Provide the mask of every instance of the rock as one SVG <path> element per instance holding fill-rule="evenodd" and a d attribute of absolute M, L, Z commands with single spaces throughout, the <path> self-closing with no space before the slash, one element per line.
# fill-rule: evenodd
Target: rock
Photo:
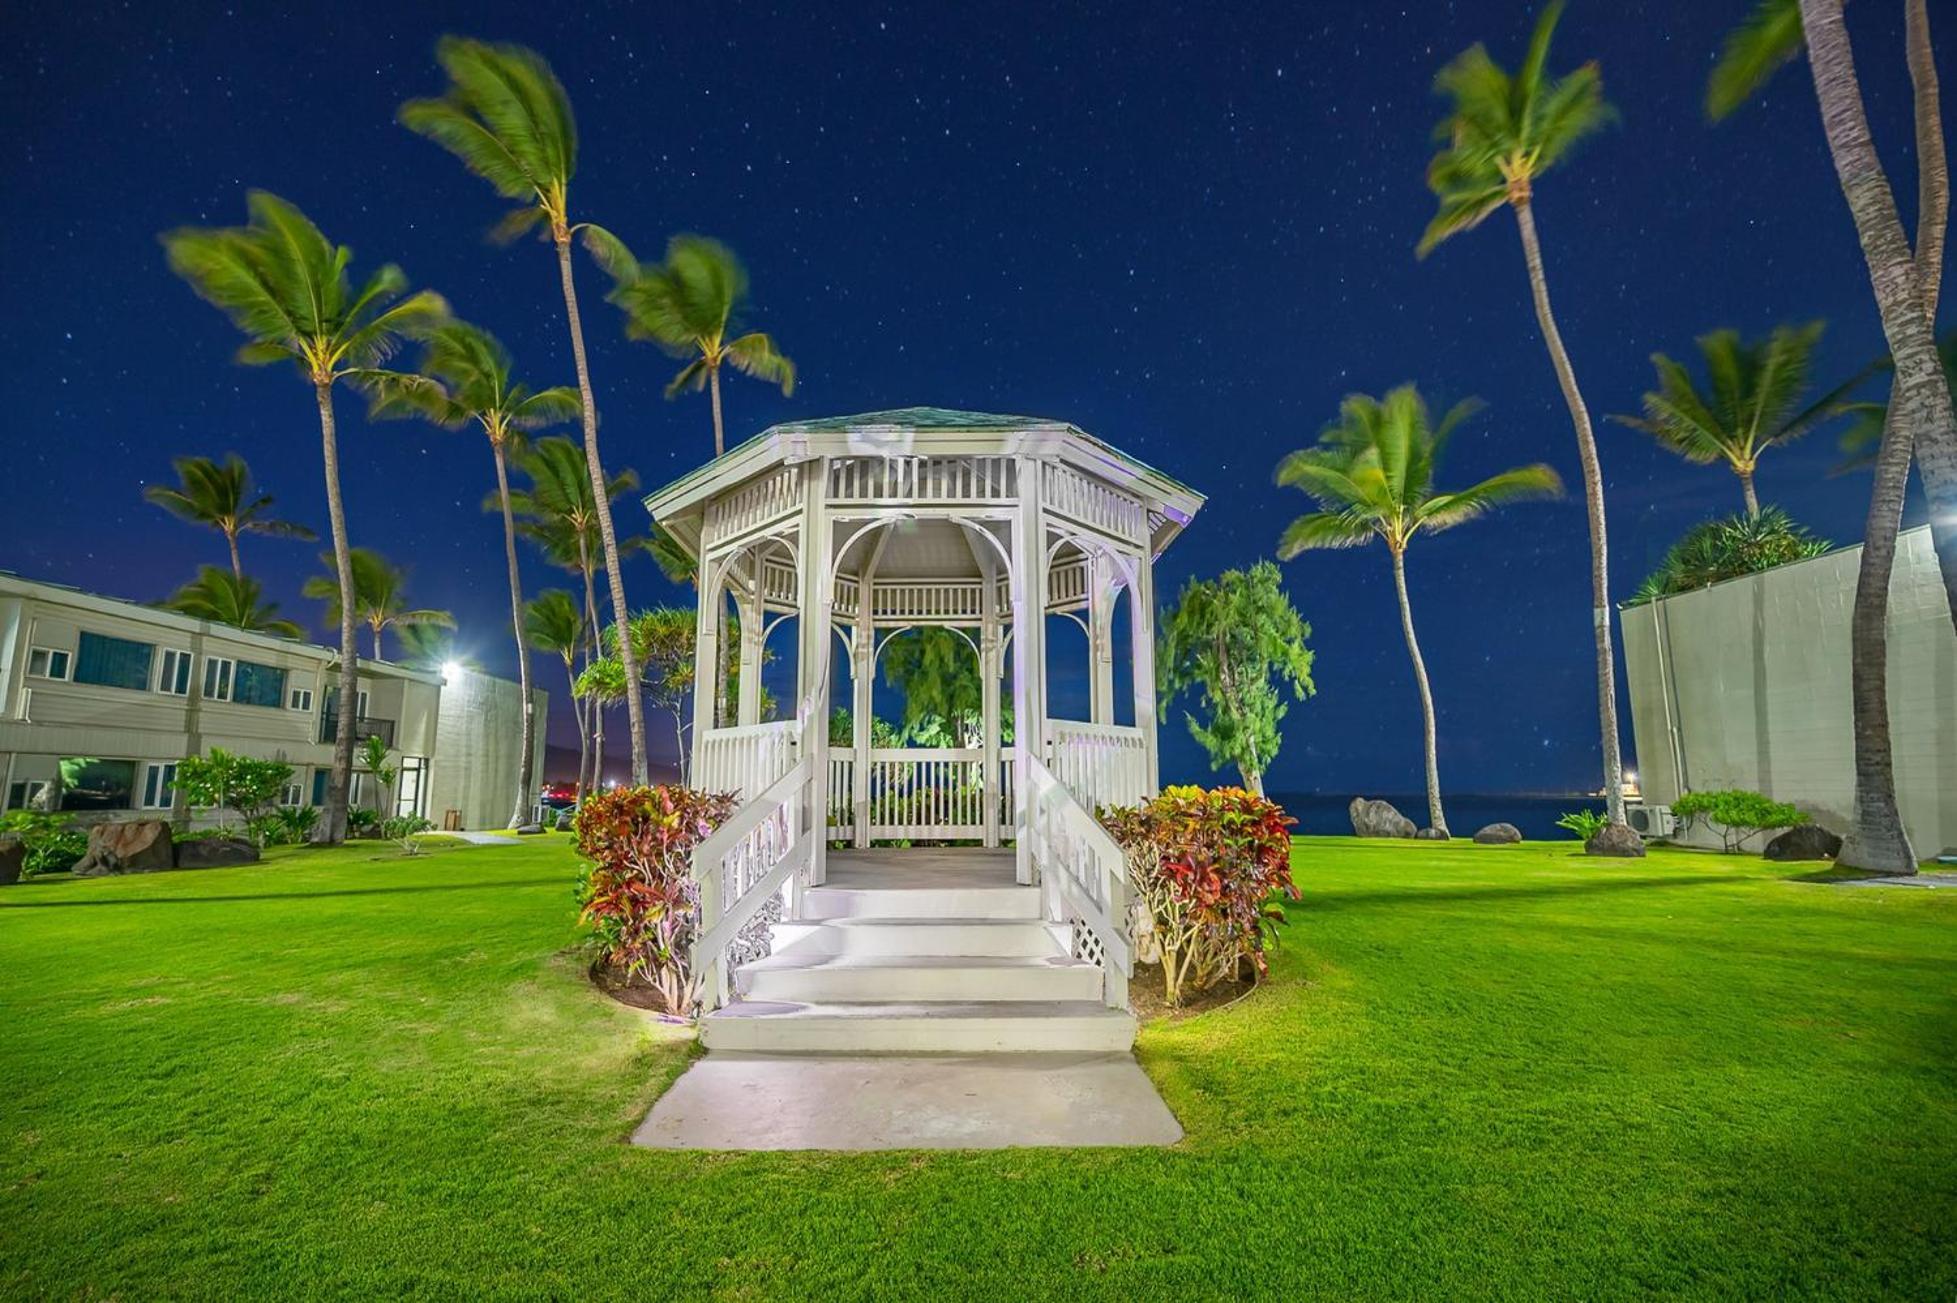
<path fill-rule="evenodd" d="M 1764 846 L 1763 857 L 1770 861 L 1794 861 L 1832 859 L 1838 855 L 1843 843 L 1843 839 L 1817 824 L 1809 823 L 1793 827 L 1773 838 Z"/>
<path fill-rule="evenodd" d="M 225 867 L 254 863 L 260 861 L 260 852 L 256 845 L 247 839 L 228 836 L 216 836 L 195 839 L 179 843 L 176 848 L 176 864 L 180 869 Z"/>
<path fill-rule="evenodd" d="M 517 827 L 515 831 L 517 835 L 534 835 L 544 833 L 543 825 L 536 823 L 528 823 Z"/>
<path fill-rule="evenodd" d="M 1417 832 L 1416 826 L 1387 801 L 1355 797 L 1348 808 L 1355 835 L 1362 837 L 1413 838 Z"/>
<path fill-rule="evenodd" d="M 1483 827 L 1475 833 L 1473 839 L 1477 844 L 1490 845 L 1502 845 L 1518 843 L 1523 839 L 1519 829 L 1512 824 L 1504 822 L 1496 822 Z"/>
<path fill-rule="evenodd" d="M 1646 851 L 1641 836 L 1625 824 L 1611 824 L 1607 823 L 1592 837 L 1585 842 L 1585 850 L 1588 855 L 1630 858 L 1644 857 Z"/>
<path fill-rule="evenodd" d="M 175 858 L 170 826 L 164 820 L 137 820 L 96 824 L 89 829 L 86 853 L 71 869 L 76 876 L 98 876 L 159 871 L 174 868 Z"/>
<path fill-rule="evenodd" d="M 21 876 L 26 855 L 26 845 L 17 837 L 0 837 L 0 885 L 10 885 L 18 882 Z"/>
<path fill-rule="evenodd" d="M 1414 833 L 1415 839 L 1435 841 L 1444 841 L 1451 840 L 1451 834 L 1444 829 L 1433 827 L 1424 827 Z"/>
<path fill-rule="evenodd" d="M 567 808 L 558 812 L 555 821 L 555 830 L 563 832 L 574 831 L 576 810 Z"/>

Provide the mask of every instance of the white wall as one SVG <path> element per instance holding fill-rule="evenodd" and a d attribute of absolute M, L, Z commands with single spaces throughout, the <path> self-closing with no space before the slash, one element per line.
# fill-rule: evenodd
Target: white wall
<path fill-rule="evenodd" d="M 1850 623 L 1860 546 L 1622 611 L 1621 619 L 1641 783 L 1648 803 L 1667 804 L 1685 790 L 1748 788 L 1794 804 L 1834 832 L 1845 833 L 1852 819 L 1854 787 L 1850 677 Z M 1901 535 L 1889 606 L 1888 686 L 1896 783 L 1901 813 L 1919 858 L 1957 846 L 1957 645 L 1927 526 Z"/>
<path fill-rule="evenodd" d="M 458 811 L 463 829 L 496 829 L 507 825 L 514 801 L 521 739 L 521 692 L 516 683 L 461 668 L 446 675 L 441 695 L 426 814 L 440 829 L 449 810 Z M 535 782 L 541 784 L 548 713 L 548 694 L 533 689 Z"/>

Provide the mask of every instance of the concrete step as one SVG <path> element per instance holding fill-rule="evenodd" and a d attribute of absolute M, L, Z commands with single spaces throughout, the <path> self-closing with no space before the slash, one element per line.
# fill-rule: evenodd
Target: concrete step
<path fill-rule="evenodd" d="M 871 918 L 1038 919 L 1041 911 L 1040 888 L 1029 886 L 952 887 L 938 888 L 857 888 L 825 886 L 810 888 L 803 895 L 802 916 L 809 919 Z"/>
<path fill-rule="evenodd" d="M 1132 1014 L 1091 1001 L 979 1001 L 959 1003 L 818 1004 L 746 1000 L 736 1002 L 710 1014 L 702 1021 L 702 1040 L 707 1049 L 785 1053 L 870 1053 L 1117 1052 L 1131 1049 L 1137 1025 Z"/>
<path fill-rule="evenodd" d="M 773 928 L 773 954 L 940 957 L 1053 957 L 1067 954 L 1067 947 L 1059 935 L 1064 929 L 1037 919 L 860 917 L 779 923 Z"/>
<path fill-rule="evenodd" d="M 1065 956 L 1028 957 L 882 956 L 788 953 L 773 955 L 741 966 L 734 975 L 736 990 L 746 999 L 784 1003 L 1070 1001 L 1099 1001 L 1105 992 L 1100 967 Z"/>

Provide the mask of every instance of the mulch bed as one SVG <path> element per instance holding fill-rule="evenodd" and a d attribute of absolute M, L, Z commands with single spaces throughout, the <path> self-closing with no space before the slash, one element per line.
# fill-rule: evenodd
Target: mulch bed
<path fill-rule="evenodd" d="M 1160 965 L 1137 964 L 1129 983 L 1129 997 L 1133 1012 L 1139 1021 L 1180 1020 L 1224 1007 L 1250 994 L 1258 984 L 1255 980 L 1228 980 L 1202 991 L 1184 990 L 1184 1004 L 1179 1008 L 1168 1006 L 1163 995 L 1163 973 Z"/>
<path fill-rule="evenodd" d="M 667 1009 L 659 992 L 650 986 L 625 981 L 615 970 L 594 963 L 588 970 L 588 978 L 598 990 L 620 1004 L 657 1015 L 663 1020 L 687 1025 L 691 1020 L 673 1014 Z"/>

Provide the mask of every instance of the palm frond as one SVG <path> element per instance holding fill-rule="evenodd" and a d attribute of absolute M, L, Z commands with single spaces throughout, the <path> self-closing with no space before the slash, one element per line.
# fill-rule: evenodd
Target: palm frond
<path fill-rule="evenodd" d="M 578 237 L 589 256 L 616 282 L 628 282 L 640 275 L 640 264 L 622 240 L 606 228 L 589 222 L 578 226 Z"/>
<path fill-rule="evenodd" d="M 1561 496 L 1564 487 L 1556 471 L 1546 464 L 1538 463 L 1501 472 L 1465 489 L 1433 496 L 1420 505 L 1414 514 L 1420 528 L 1433 532 L 1450 529 L 1486 514 L 1499 506 L 1518 501 L 1549 499 Z"/>
<path fill-rule="evenodd" d="M 1297 518 L 1289 524 L 1280 537 L 1277 549 L 1278 559 L 1289 560 L 1306 550 L 1341 549 L 1363 546 L 1382 536 L 1374 524 L 1364 516 L 1352 513 L 1327 511 L 1309 514 Z"/>
<path fill-rule="evenodd" d="M 1727 36 L 1708 81 L 1705 105 L 1708 116 L 1715 121 L 1728 116 L 1757 93 L 1778 69 L 1801 54 L 1805 40 L 1798 0 L 1761 0 L 1743 22 Z"/>
<path fill-rule="evenodd" d="M 765 333 L 753 332 L 736 339 L 726 347 L 727 360 L 739 371 L 753 378 L 777 384 L 785 396 L 793 393 L 796 377 L 796 369 L 793 362 L 778 351 L 771 337 Z"/>

